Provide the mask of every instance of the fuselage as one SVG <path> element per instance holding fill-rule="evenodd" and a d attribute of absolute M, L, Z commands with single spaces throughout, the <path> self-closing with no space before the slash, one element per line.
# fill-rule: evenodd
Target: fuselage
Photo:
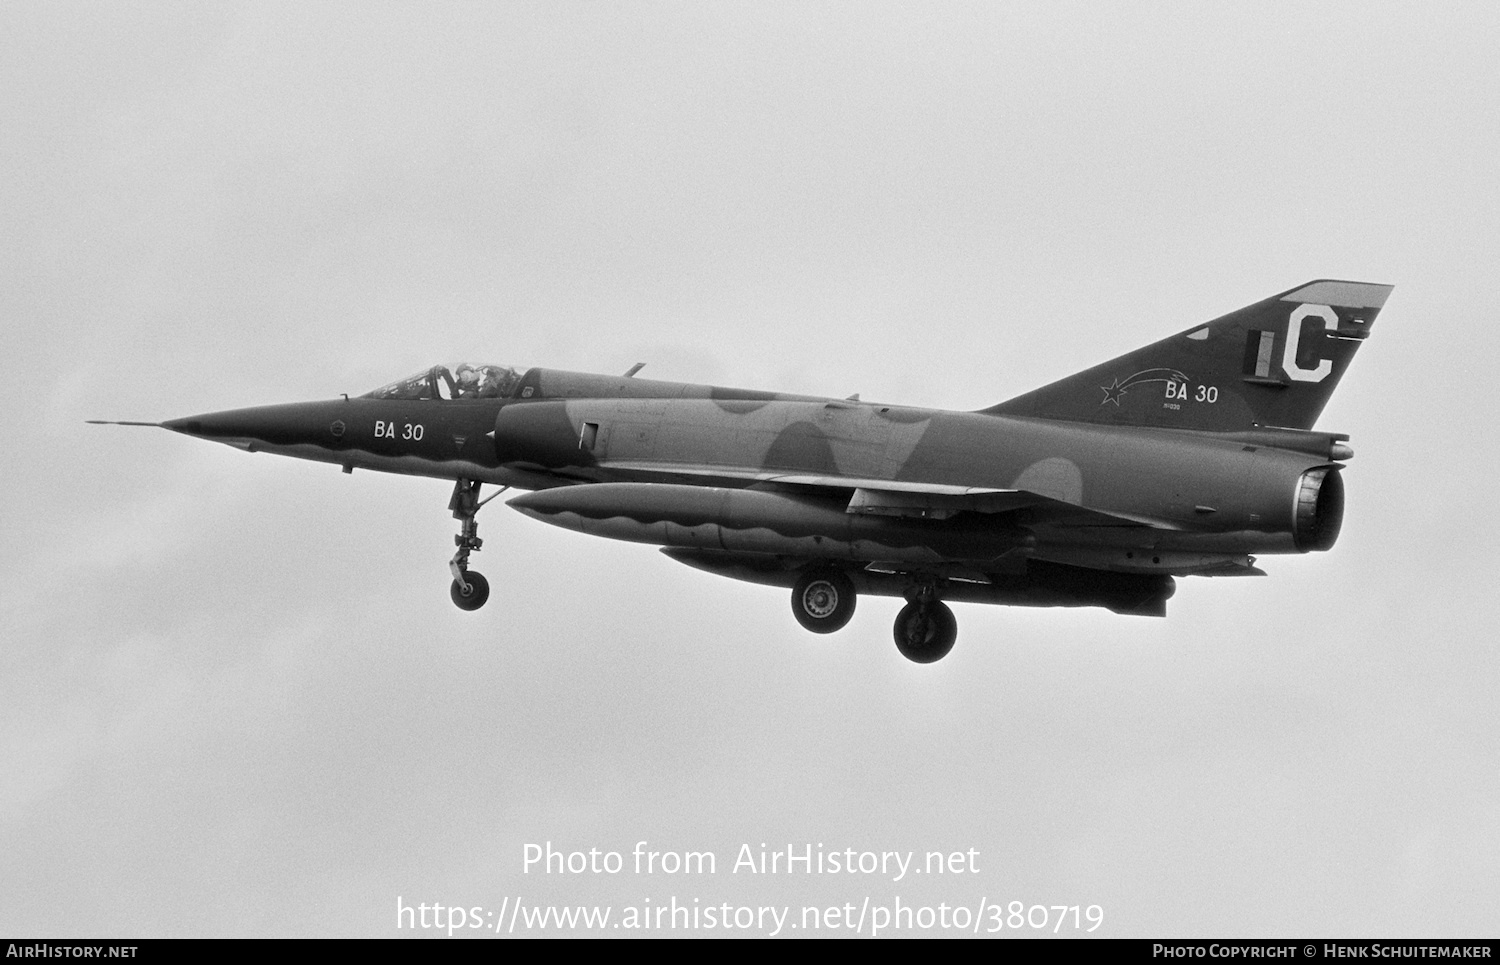
<path fill-rule="evenodd" d="M 530 491 L 602 483 L 516 507 L 529 515 L 603 535 L 670 546 L 862 561 L 951 562 L 993 567 L 1019 556 L 1122 572 L 1186 574 L 1250 566 L 1249 554 L 1299 552 L 1319 533 L 1309 531 L 1309 474 L 1327 473 L 1336 436 L 1307 432 L 1214 433 L 1098 425 L 982 413 L 950 411 L 531 368 L 498 398 L 396 398 L 369 396 L 218 412 L 165 423 L 167 428 L 245 448 L 361 469 L 486 482 Z"/>

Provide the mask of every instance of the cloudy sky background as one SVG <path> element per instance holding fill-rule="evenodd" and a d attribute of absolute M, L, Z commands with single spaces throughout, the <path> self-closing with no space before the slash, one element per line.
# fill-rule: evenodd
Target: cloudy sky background
<path fill-rule="evenodd" d="M 1500 9 L 1492 4 L 1253 5 L 1226 12 L 1191 4 L 217 5 L 8 4 L 0 12 L 0 356 L 10 393 L 0 488 L 0 933 L 15 935 L 396 935 L 396 900 L 497 908 L 506 896 L 538 902 L 791 904 L 1011 902 L 1103 906 L 1105 936 L 1494 936 L 1500 903 L 1495 574 L 1494 275 L 1500 251 Z M 448 485 L 245 453 L 156 430 L 85 426 L 85 418 L 146 419 L 360 392 L 438 361 L 489 361 L 649 376 L 953 408 L 979 408 L 1318 276 L 1393 283 L 1397 289 L 1319 427 L 1353 434 L 1347 523 L 1333 553 L 1263 560 L 1265 580 L 1181 579 L 1167 619 L 958 605 L 959 646 L 937 666 L 909 665 L 889 637 L 898 600 L 865 599 L 849 629 L 824 639 L 799 630 L 784 593 L 693 572 L 653 551 L 543 527 L 495 503 L 479 516 L 492 603 L 467 615 L 448 602 Z M 980 872 L 941 880 L 729 874 L 739 844 L 978 851 Z M 550 840 L 559 848 L 714 850 L 720 873 L 704 878 L 522 874 L 522 845 Z"/>

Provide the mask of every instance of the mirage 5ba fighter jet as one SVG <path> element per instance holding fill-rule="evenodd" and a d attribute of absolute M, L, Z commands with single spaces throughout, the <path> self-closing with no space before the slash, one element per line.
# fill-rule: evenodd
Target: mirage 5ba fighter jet
<path fill-rule="evenodd" d="M 901 654 L 921 663 L 942 658 L 958 635 L 949 601 L 1036 606 L 1102 606 L 1117 613 L 1162 616 L 1178 576 L 1262 575 L 1254 555 L 1328 550 L 1336 540 L 1345 506 L 1341 463 L 1352 455 L 1346 436 L 1312 428 L 1392 289 L 1386 285 L 1319 279 L 982 411 L 963 412 L 649 380 L 614 376 L 490 365 L 435 366 L 356 398 L 239 409 L 150 424 L 243 448 L 360 468 L 456 480 L 449 507 L 462 525 L 451 567 L 453 602 L 477 610 L 489 596 L 488 582 L 468 564 L 481 545 L 476 522 L 484 484 L 532 491 L 507 503 L 533 519 L 601 536 L 659 545 L 671 559 L 712 573 L 789 589 L 795 619 L 814 633 L 834 632 L 849 623 L 859 594 L 905 597 L 893 634 Z"/>

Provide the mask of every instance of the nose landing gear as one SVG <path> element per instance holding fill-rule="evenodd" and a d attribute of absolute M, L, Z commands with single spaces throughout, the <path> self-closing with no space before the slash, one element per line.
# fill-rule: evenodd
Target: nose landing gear
<path fill-rule="evenodd" d="M 449 506 L 455 519 L 461 520 L 461 532 L 454 538 L 458 549 L 449 564 L 449 569 L 453 576 L 450 595 L 455 605 L 466 611 L 476 610 L 483 606 L 489 597 L 489 583 L 480 573 L 468 571 L 469 554 L 480 550 L 483 542 L 477 535 L 477 524 L 475 516 L 482 506 L 509 487 L 505 487 L 483 500 L 479 499 L 482 482 L 460 479 L 456 482 Z"/>

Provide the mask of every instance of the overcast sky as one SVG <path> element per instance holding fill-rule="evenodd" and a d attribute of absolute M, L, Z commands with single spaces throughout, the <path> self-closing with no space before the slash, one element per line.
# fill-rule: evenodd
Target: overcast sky
<path fill-rule="evenodd" d="M 8 4 L 0 9 L 0 364 L 10 387 L 0 481 L 0 935 L 397 935 L 397 899 L 499 910 L 502 902 L 738 905 L 1008 903 L 1103 907 L 1102 936 L 1495 936 L 1500 890 L 1494 394 L 1496 265 L 1500 258 L 1500 8 L 1493 4 L 837 4 Z M 958 604 L 958 647 L 936 666 L 908 664 L 890 640 L 898 600 L 866 598 L 846 631 L 818 638 L 796 626 L 785 593 L 687 570 L 653 550 L 548 528 L 494 503 L 479 516 L 491 604 L 470 615 L 448 602 L 449 485 L 240 452 L 158 430 L 87 426 L 84 419 L 150 419 L 361 392 L 439 361 L 493 361 L 676 379 L 954 408 L 988 405 L 1316 277 L 1392 283 L 1396 290 L 1319 426 L 1352 434 L 1346 525 L 1332 553 L 1262 560 L 1263 580 L 1181 579 L 1166 620 Z M 740 847 L 976 851 L 978 872 L 920 877 L 731 874 Z M 524 845 L 715 852 L 719 871 L 702 877 L 525 873 Z"/>

